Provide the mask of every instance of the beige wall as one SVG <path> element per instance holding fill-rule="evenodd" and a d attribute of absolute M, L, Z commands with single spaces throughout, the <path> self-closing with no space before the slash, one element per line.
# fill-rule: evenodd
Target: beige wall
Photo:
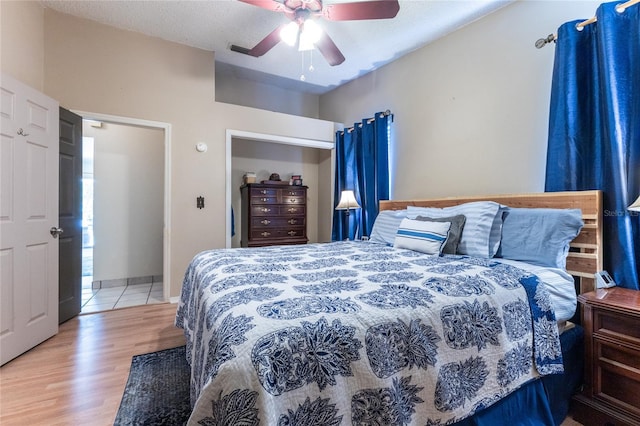
<path fill-rule="evenodd" d="M 325 183 L 324 190 L 319 191 L 318 196 L 318 242 L 330 242 L 332 235 L 332 222 L 334 210 L 333 208 L 334 202 L 333 195 L 334 189 L 333 185 L 334 179 L 334 150 L 322 150 L 319 152 L 318 175 L 318 183 Z"/>
<path fill-rule="evenodd" d="M 94 207 L 93 228 L 94 234 L 93 281 L 162 275 L 163 271 L 164 130 L 109 123 L 104 123 L 100 129 L 84 125 L 83 136 L 94 137 Z"/>
<path fill-rule="evenodd" d="M 591 17 L 600 2 L 548 1 L 518 1 L 382 68 L 322 96 L 320 100 L 320 118 L 348 124 L 381 110 L 391 109 L 395 116 L 394 133 L 392 197 L 396 199 L 421 197 L 544 191 L 548 114 L 554 51 L 554 44 L 537 51 L 533 44 L 538 38 L 545 37 L 566 21 Z"/>
<path fill-rule="evenodd" d="M 2 29 L 0 33 L 0 70 L 10 75 L 37 90 L 43 91 L 44 73 L 44 8 L 36 2 L 1 0 L 0 5 L 0 23 Z"/>
<path fill-rule="evenodd" d="M 215 81 L 216 101 L 226 103 L 245 106 L 313 118 L 319 118 L 319 95 L 290 90 L 236 76 L 227 66 L 216 66 Z M 219 71 L 219 67 L 224 71 Z"/>
<path fill-rule="evenodd" d="M 171 297 L 179 294 L 184 272 L 191 258 L 199 251 L 225 246 L 226 130 L 231 129 L 263 134 L 329 141 L 333 140 L 334 123 L 221 103 L 214 102 L 214 57 L 213 53 L 113 28 L 55 12 L 45 10 L 45 93 L 58 100 L 64 108 L 171 123 L 171 168 L 170 291 Z M 206 153 L 199 153 L 194 149 L 197 142 L 206 142 L 209 148 Z M 208 200 L 204 209 L 196 209 L 196 199 L 199 195 Z"/>
<path fill-rule="evenodd" d="M 326 222 L 331 220 L 331 216 L 319 216 L 319 200 L 320 194 L 326 194 L 331 188 L 331 180 L 320 181 L 321 161 L 327 154 L 322 149 L 238 139 L 233 141 L 232 148 L 232 203 L 236 220 L 235 225 L 236 236 L 232 238 L 232 247 L 240 247 L 241 223 L 241 194 L 239 188 L 242 183 L 242 177 L 247 172 L 255 172 L 257 176 L 256 182 L 268 179 L 271 173 L 278 173 L 282 180 L 288 180 L 293 173 L 302 175 L 304 185 L 308 186 L 307 195 L 307 234 L 310 243 L 315 243 L 322 239 L 326 239 L 326 235 L 319 237 L 318 231 L 319 223 L 323 221 L 322 228 L 326 227 Z"/>

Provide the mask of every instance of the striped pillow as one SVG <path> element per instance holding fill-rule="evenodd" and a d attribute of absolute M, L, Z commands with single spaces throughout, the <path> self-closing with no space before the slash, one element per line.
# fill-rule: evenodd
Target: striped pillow
<path fill-rule="evenodd" d="M 446 243 L 443 248 L 442 253 L 445 254 L 456 254 L 458 246 L 462 233 L 466 219 L 465 215 L 457 215 L 455 216 L 451 216 L 439 218 L 434 218 L 419 216 L 415 219 L 422 221 L 445 222 L 451 222 L 451 226 L 449 230 L 449 235 Z"/>
<path fill-rule="evenodd" d="M 502 212 L 500 204 L 490 201 L 478 201 L 442 208 L 434 208 L 407 206 L 407 218 L 414 219 L 418 216 L 426 216 L 436 218 L 463 214 L 466 218 L 458 248 L 458 253 L 486 258 L 494 257 L 499 247 L 502 230 Z"/>
<path fill-rule="evenodd" d="M 407 211 L 405 210 L 384 210 L 379 212 L 378 216 L 376 217 L 370 237 L 370 241 L 373 242 L 380 243 L 392 246 L 396 237 L 396 233 L 401 222 L 406 217 Z"/>
<path fill-rule="evenodd" d="M 394 246 L 396 248 L 402 248 L 416 251 L 432 255 L 440 255 L 447 240 L 451 223 L 449 222 L 430 222 L 408 219 L 403 219 L 397 231 Z"/>

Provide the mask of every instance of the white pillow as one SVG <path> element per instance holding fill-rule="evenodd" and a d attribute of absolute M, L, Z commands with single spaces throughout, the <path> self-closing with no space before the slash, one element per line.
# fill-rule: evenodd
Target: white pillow
<path fill-rule="evenodd" d="M 370 241 L 373 242 L 385 244 L 392 246 L 394 242 L 398 228 L 402 220 L 406 217 L 407 211 L 405 210 L 384 210 L 379 212 L 379 213 L 375 220 L 370 237 Z"/>
<path fill-rule="evenodd" d="M 395 238 L 394 247 L 408 249 L 432 255 L 440 255 L 447 240 L 451 222 L 428 222 L 417 220 L 404 218 L 399 227 Z"/>
<path fill-rule="evenodd" d="M 458 247 L 458 253 L 486 258 L 492 258 L 498 250 L 500 244 L 502 225 L 502 211 L 499 203 L 488 201 L 478 201 L 442 208 L 436 208 L 407 206 L 407 218 L 414 219 L 418 216 L 441 217 L 452 216 L 462 214 L 466 219 L 461 238 Z"/>

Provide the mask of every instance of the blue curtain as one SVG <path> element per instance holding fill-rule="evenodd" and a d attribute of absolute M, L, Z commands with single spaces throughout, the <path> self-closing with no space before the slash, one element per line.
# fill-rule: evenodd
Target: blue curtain
<path fill-rule="evenodd" d="M 340 241 L 346 239 L 359 239 L 363 236 L 369 236 L 378 213 L 378 201 L 389 199 L 389 158 L 388 154 L 389 140 L 389 126 L 392 114 L 378 112 L 373 119 L 364 119 L 359 123 L 354 124 L 353 129 L 337 132 L 335 147 L 336 152 L 335 177 L 334 208 L 338 204 L 342 190 L 353 190 L 356 198 L 362 208 L 350 211 L 348 216 L 345 211 L 334 210 L 332 237 L 333 241 Z"/>
<path fill-rule="evenodd" d="M 336 132 L 335 154 L 334 211 L 332 231 L 332 241 L 341 241 L 347 239 L 354 239 L 356 228 L 356 224 L 359 223 L 360 210 L 351 210 L 349 216 L 343 211 L 335 210 L 335 208 L 339 202 L 342 190 L 349 189 L 353 190 L 357 201 L 360 198 L 357 191 L 356 159 L 355 153 L 356 141 L 359 132 L 356 131 L 357 126 L 355 126 L 353 131 Z"/>
<path fill-rule="evenodd" d="M 621 13 L 615 9 L 618 2 L 601 4 L 596 13 L 597 22 L 586 26 L 580 32 L 576 28 L 577 21 L 569 22 L 559 27 L 555 55 L 552 88 L 545 190 L 550 191 L 599 189 L 603 191 L 604 265 L 619 286 L 640 290 L 640 215 L 626 209 L 640 193 L 640 5 L 631 6 Z"/>

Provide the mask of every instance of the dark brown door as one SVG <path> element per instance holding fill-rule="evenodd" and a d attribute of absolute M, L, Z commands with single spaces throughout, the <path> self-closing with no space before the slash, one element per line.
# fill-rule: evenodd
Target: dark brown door
<path fill-rule="evenodd" d="M 59 237 L 59 324 L 77 315 L 81 312 L 82 290 L 82 118 L 68 110 L 60 107 L 59 130 L 60 161 L 59 176 L 59 227 L 63 229 Z"/>

